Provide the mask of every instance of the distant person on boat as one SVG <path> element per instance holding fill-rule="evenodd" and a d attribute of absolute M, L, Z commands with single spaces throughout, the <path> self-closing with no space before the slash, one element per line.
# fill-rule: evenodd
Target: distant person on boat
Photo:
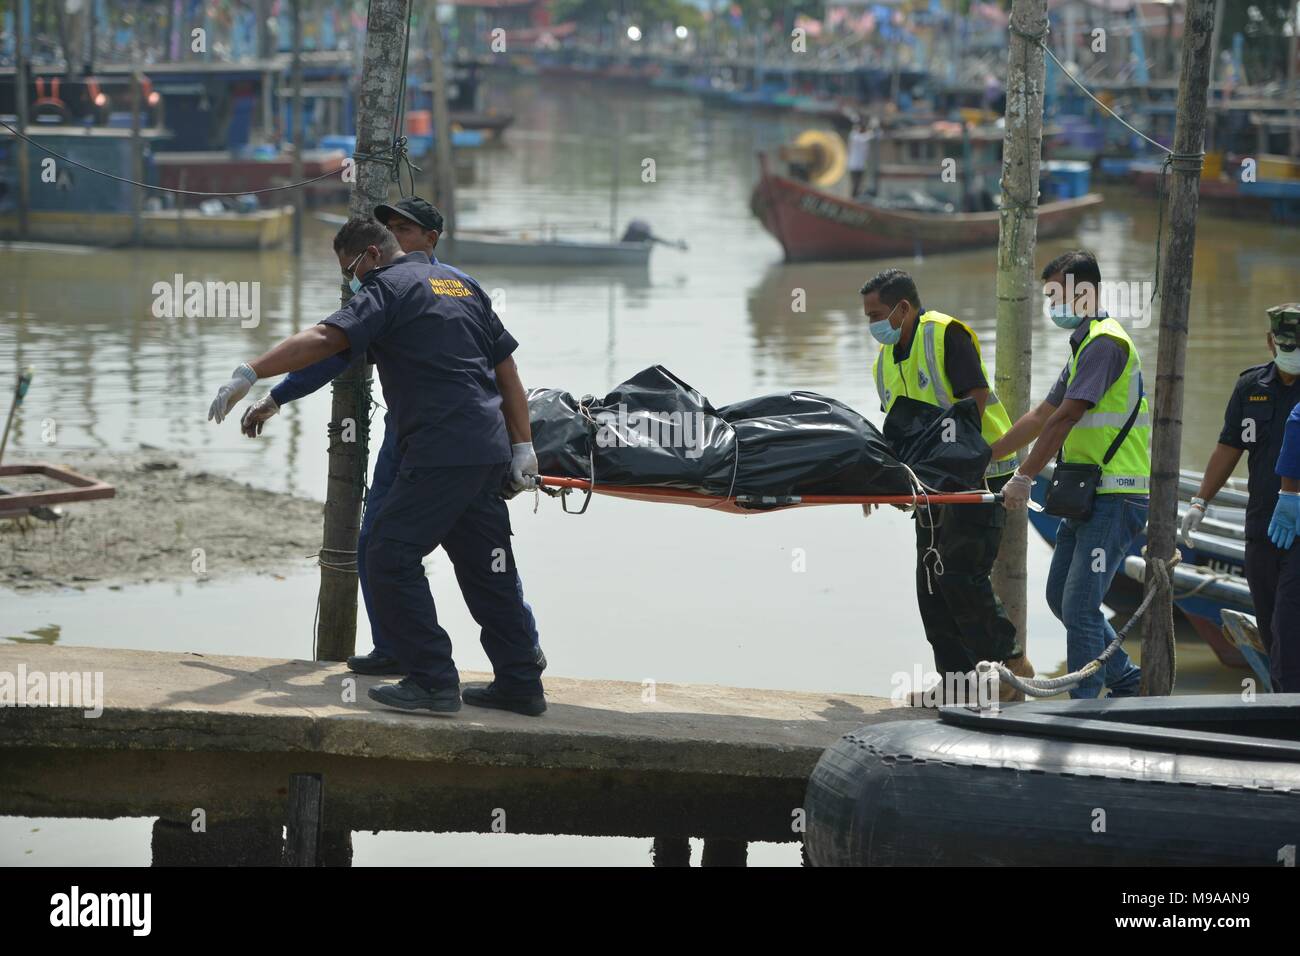
<path fill-rule="evenodd" d="M 1150 417 L 1143 387 L 1140 354 L 1125 328 L 1100 310 L 1101 276 L 1095 256 L 1087 251 L 1071 251 L 1052 260 L 1041 273 L 1053 323 L 1069 333 L 1071 356 L 1045 400 L 1018 420 L 993 446 L 994 457 L 1010 455 L 1034 440 L 1034 447 L 1002 492 L 1007 509 L 1025 508 L 1036 476 L 1055 458 L 1058 466 L 1091 466 L 1096 491 L 1085 491 L 1089 518 L 1062 518 L 1047 581 L 1047 604 L 1066 628 L 1068 670 L 1073 673 L 1095 659 L 1117 636 L 1101 609 L 1103 598 L 1135 539 L 1145 528 L 1148 512 Z M 1113 698 L 1138 695 L 1141 672 L 1120 647 L 1107 661 L 1104 671 L 1092 674 L 1069 692 L 1074 698 L 1097 698 L 1106 687 Z"/>
<path fill-rule="evenodd" d="M 970 675 L 981 661 L 1005 662 L 1014 673 L 1033 676 L 1015 628 L 993 589 L 990 576 L 1002 539 L 1005 516 L 998 504 L 933 506 L 916 514 L 917 557 L 915 579 L 918 604 L 925 632 L 945 687 L 953 686 L 948 675 Z M 964 397 L 973 399 L 981 412 L 983 438 L 991 444 L 1011 428 L 1008 415 L 990 386 L 975 333 L 961 321 L 938 311 L 924 309 L 913 278 L 899 269 L 888 269 L 869 280 L 860 290 L 871 335 L 881 344 L 872 370 L 882 409 L 886 414 L 901 395 L 945 409 Z M 993 457 L 985 475 L 989 490 L 1000 491 L 1019 461 L 1011 454 Z M 939 574 L 932 557 L 927 567 L 932 538 L 943 565 Z M 865 505 L 862 512 L 869 517 L 874 506 Z"/>
<path fill-rule="evenodd" d="M 362 355 L 372 355 L 380 375 L 399 454 L 397 476 L 374 521 L 365 556 L 373 610 L 406 675 L 399 683 L 370 687 L 370 698 L 397 709 L 452 714 L 465 703 L 536 716 L 546 711 L 539 658 L 529 627 L 512 555 L 509 517 L 503 496 L 533 487 L 537 473 L 526 396 L 512 356 L 518 343 L 502 325 L 483 289 L 462 273 L 415 251 L 404 256 L 394 234 L 374 218 L 351 218 L 337 233 L 333 243 L 338 262 L 354 293 L 348 303 L 316 325 L 287 338 L 255 361 L 240 366 L 218 393 L 208 416 L 219 422 L 258 379 L 298 370 L 340 353 L 349 362 Z M 447 552 L 469 609 L 481 628 L 481 642 L 493 666 L 494 680 L 485 687 L 461 689 L 450 638 L 438 622 L 422 559 L 440 545 Z"/>
<path fill-rule="evenodd" d="M 1297 332 L 1300 327 L 1300 304 L 1292 303 L 1268 309 L 1270 327 L 1265 340 L 1274 360 L 1243 370 L 1226 405 L 1222 431 L 1206 465 L 1202 482 L 1181 523 L 1180 536 L 1186 545 L 1195 548 L 1193 536 L 1203 521 L 1208 503 L 1219 493 L 1245 452 L 1249 452 L 1248 500 L 1245 523 L 1245 568 L 1260 638 L 1269 650 L 1270 678 L 1275 688 L 1280 687 L 1282 654 L 1277 652 L 1279 634 L 1275 617 L 1275 605 L 1281 598 L 1288 565 L 1300 565 L 1300 559 L 1290 550 L 1271 541 L 1269 525 L 1278 505 L 1282 479 L 1280 453 L 1282 449 L 1288 417 L 1300 403 L 1300 350 L 1297 346 Z M 1293 665 L 1292 682 L 1300 672 L 1300 660 Z M 1300 576 L 1291 573 L 1292 587 L 1300 586 Z M 1294 621 L 1292 640 L 1300 621 Z"/>
<path fill-rule="evenodd" d="M 856 199 L 862 194 L 863 180 L 869 165 L 873 144 L 878 135 L 879 120 L 873 117 L 870 126 L 864 117 L 859 116 L 849 136 L 847 165 L 850 175 L 851 198 Z"/>
<path fill-rule="evenodd" d="M 1300 404 L 1292 410 L 1287 420 L 1282 450 L 1278 458 L 1277 471 L 1281 479 L 1279 499 L 1270 522 L 1269 533 L 1274 545 L 1289 555 L 1279 577 L 1273 620 L 1273 646 L 1276 654 L 1270 656 L 1270 665 L 1278 660 L 1276 688 L 1279 692 L 1300 693 L 1300 549 L 1295 549 L 1295 540 L 1300 528 Z M 1292 304 L 1289 308 L 1300 316 L 1300 304 Z"/>
<path fill-rule="evenodd" d="M 367 491 L 358 539 L 356 564 L 362 598 L 371 627 L 373 650 L 365 654 L 353 655 L 347 661 L 349 669 L 356 673 L 375 676 L 404 676 L 404 671 L 372 605 L 372 592 L 368 581 L 365 553 L 377 515 L 397 476 L 399 456 L 396 443 L 397 429 L 386 412 L 384 438 L 376 458 L 374 473 Z M 249 438 L 258 436 L 267 421 L 279 412 L 282 406 L 316 392 L 348 367 L 348 361 L 340 355 L 335 355 L 286 376 L 264 397 L 247 408 L 241 420 L 241 430 Z M 434 251 L 443 229 L 443 218 L 436 206 L 421 198 L 412 196 L 376 208 L 375 215 L 393 234 L 404 254 L 421 253 L 433 263 L 438 263 Z M 527 624 L 543 668 L 545 663 L 531 606 L 524 600 Z"/>

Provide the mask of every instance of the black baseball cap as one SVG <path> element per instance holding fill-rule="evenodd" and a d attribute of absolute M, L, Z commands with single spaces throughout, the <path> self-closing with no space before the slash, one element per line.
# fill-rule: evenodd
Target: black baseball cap
<path fill-rule="evenodd" d="M 396 214 L 414 222 L 426 230 L 442 231 L 444 221 L 442 215 L 434 205 L 419 197 L 412 196 L 403 198 L 392 204 L 380 204 L 374 208 L 374 218 L 386 225 L 391 215 Z"/>

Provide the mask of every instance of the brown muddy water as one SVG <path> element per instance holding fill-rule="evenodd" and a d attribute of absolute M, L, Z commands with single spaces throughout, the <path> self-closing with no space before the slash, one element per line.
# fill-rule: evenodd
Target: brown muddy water
<path fill-rule="evenodd" d="M 961 317 L 977 331 L 990 365 L 994 349 L 994 253 L 981 251 L 915 261 L 790 265 L 748 212 L 757 150 L 785 142 L 808 123 L 707 107 L 690 97 L 608 90 L 585 84 L 500 81 L 492 96 L 519 116 L 504 145 L 472 154 L 472 182 L 459 192 L 465 226 L 540 228 L 552 223 L 588 223 L 593 236 L 608 233 L 615 136 L 621 136 L 617 218 L 646 218 L 660 235 L 688 240 L 690 252 L 657 248 L 647 274 L 483 268 L 475 271 L 522 347 L 516 355 L 527 384 L 600 394 L 646 366 L 662 363 L 720 404 L 770 391 L 811 388 L 844 400 L 881 422 L 868 367 L 874 354 L 856 289 L 876 270 L 895 264 L 914 273 L 926 305 Z M 518 560 L 553 673 L 569 676 L 889 694 L 892 674 L 932 666 L 913 597 L 911 521 L 888 508 L 865 521 L 856 508 L 808 509 L 749 518 L 599 498 L 584 517 L 565 516 L 554 502 L 519 498 L 511 506 Z M 325 224 L 307 222 L 305 255 L 24 247 L 0 247 L 0 371 L 31 364 L 37 373 L 6 456 L 8 460 L 129 455 L 148 445 L 189 472 L 206 472 L 266 490 L 323 500 L 328 393 L 291 404 L 256 441 L 205 420 L 212 394 L 236 366 L 336 306 L 338 275 Z M 310 658 L 317 580 L 308 555 L 315 545 L 255 574 L 224 573 L 199 583 L 190 571 L 190 550 L 178 548 L 170 579 L 151 583 L 0 591 L 0 640 Z M 1239 371 L 1267 359 L 1265 307 L 1297 298 L 1297 231 L 1206 216 L 1198 228 L 1182 464 L 1200 469 L 1216 439 L 1226 398 Z M 647 864 L 649 841 L 461 834 L 356 834 L 355 863 Z M 70 821 L 0 818 L 0 864 L 148 863 L 149 821 Z M 1040 246 L 1040 261 L 1075 244 L 1097 250 L 1105 277 L 1138 283 L 1152 279 L 1157 222 L 1155 202 L 1115 188 L 1072 240 Z M 260 283 L 260 322 L 246 329 L 238 319 L 160 319 L 152 316 L 153 286 L 180 273 L 187 280 Z M 1058 669 L 1065 659 L 1063 631 L 1041 600 L 1050 550 L 1031 533 L 1029 652 L 1041 672 Z M 435 596 L 464 668 L 488 668 L 444 557 L 428 562 Z M 1225 670 L 1188 632 L 1180 647 L 1180 690 L 1236 689 L 1242 675 Z M 1064 336 L 1043 317 L 1035 317 L 1033 393 L 1044 395 L 1069 351 Z M 797 864 L 794 845 L 751 847 L 753 863 Z M 239 541 L 181 538 L 234 565 Z M 1138 322 L 1132 331 L 1153 376 L 1157 331 Z M 657 182 L 640 181 L 645 157 L 656 162 Z M 790 308 L 796 289 L 806 292 L 806 313 Z M 357 647 L 370 647 L 363 615 Z M 249 495 L 247 509 L 276 507 Z"/>

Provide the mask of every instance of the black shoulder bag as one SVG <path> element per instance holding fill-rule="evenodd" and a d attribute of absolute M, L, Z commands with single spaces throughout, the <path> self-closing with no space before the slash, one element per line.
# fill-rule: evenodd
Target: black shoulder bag
<path fill-rule="evenodd" d="M 1090 463 L 1064 463 L 1062 459 L 1063 447 L 1058 452 L 1054 472 L 1045 498 L 1044 509 L 1047 513 L 1059 517 L 1085 521 L 1091 516 L 1097 491 L 1102 479 L 1102 466 Z M 1131 430 L 1139 413 L 1144 395 L 1139 379 L 1139 398 L 1128 419 L 1103 456 L 1103 464 L 1108 464 L 1117 452 Z"/>

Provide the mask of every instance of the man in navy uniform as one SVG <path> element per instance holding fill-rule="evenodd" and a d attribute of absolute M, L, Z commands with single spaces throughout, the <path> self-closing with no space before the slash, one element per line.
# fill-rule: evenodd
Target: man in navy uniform
<path fill-rule="evenodd" d="M 392 486 L 397 474 L 396 426 L 389 422 L 386 414 L 384 438 L 377 455 L 374 473 L 367 492 L 358 540 L 356 565 L 363 601 L 371 627 L 373 650 L 366 654 L 352 655 L 347 662 L 349 669 L 358 674 L 404 676 L 404 671 L 375 615 L 365 559 L 365 550 L 382 503 Z M 317 391 L 348 367 L 349 361 L 342 352 L 288 375 L 260 400 L 248 406 L 241 419 L 241 430 L 249 437 L 259 436 L 265 424 L 284 405 Z M 432 204 L 421 198 L 412 196 L 375 207 L 375 218 L 384 224 L 398 241 L 403 253 L 421 252 L 430 263 L 437 264 L 434 251 L 443 228 L 443 216 Z M 531 636 L 543 669 L 546 665 L 531 607 L 525 601 L 524 607 Z M 457 276 L 477 290 L 477 283 L 467 275 L 457 272 Z M 517 580 L 517 585 L 522 593 L 522 584 Z"/>
<path fill-rule="evenodd" d="M 439 624 L 421 559 L 440 545 L 447 552 L 493 668 L 494 682 L 464 691 L 463 702 L 537 716 L 546 710 L 539 661 L 533 646 L 515 570 L 508 512 L 501 493 L 528 488 L 537 472 L 525 395 L 512 355 L 518 344 L 502 325 L 485 293 L 455 270 L 418 252 L 403 256 L 395 236 L 374 218 L 353 218 L 334 237 L 334 250 L 355 294 L 346 305 L 320 323 L 289 337 L 252 362 L 239 366 L 214 400 L 209 417 L 220 421 L 258 379 L 294 371 L 342 352 L 349 361 L 368 352 L 375 360 L 395 430 L 398 457 L 397 478 L 375 517 L 365 557 L 375 617 L 407 675 L 398 683 L 370 688 L 370 697 L 392 707 L 446 714 L 460 710 L 462 698 L 449 636 Z"/>
<path fill-rule="evenodd" d="M 1300 404 L 1300 348 L 1296 348 L 1300 324 L 1300 304 L 1290 303 L 1267 309 L 1270 325 L 1266 340 L 1273 360 L 1242 372 L 1228 402 L 1218 443 L 1210 457 L 1199 489 L 1183 519 L 1180 532 L 1185 544 L 1191 545 L 1190 533 L 1200 525 L 1208 502 L 1221 490 L 1245 451 L 1249 451 L 1248 501 L 1245 519 L 1245 574 L 1249 585 L 1260 637 L 1269 650 L 1271 683 L 1280 691 L 1282 655 L 1274 644 L 1278 634 L 1273 620 L 1287 563 L 1296 561 L 1287 548 L 1279 547 L 1270 539 L 1269 525 L 1279 499 L 1282 478 L 1277 469 L 1288 415 Z"/>

